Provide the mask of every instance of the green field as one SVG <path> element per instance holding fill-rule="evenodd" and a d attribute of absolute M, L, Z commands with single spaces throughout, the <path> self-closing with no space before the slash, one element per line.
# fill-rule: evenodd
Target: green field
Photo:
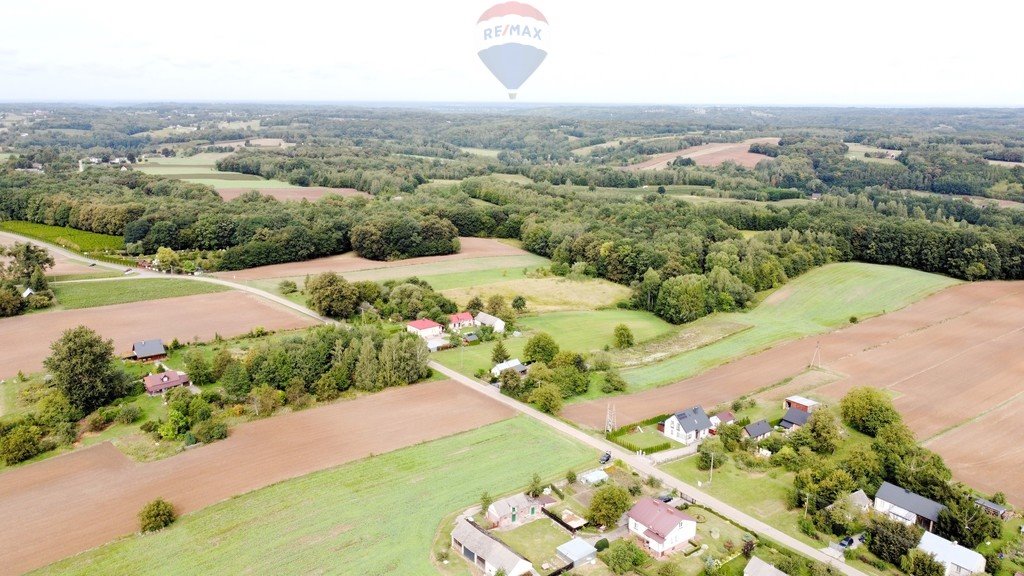
<path fill-rule="evenodd" d="M 180 279 L 142 278 L 119 280 L 109 280 L 57 283 L 51 285 L 61 309 L 85 308 L 142 301 L 227 291 L 228 287 L 210 283 Z"/>
<path fill-rule="evenodd" d="M 498 154 L 503 150 L 497 149 L 489 149 L 481 148 L 463 147 L 462 151 L 469 154 L 490 158 L 497 158 Z"/>
<path fill-rule="evenodd" d="M 960 282 L 951 278 L 903 268 L 860 263 L 836 263 L 813 270 L 793 280 L 767 297 L 753 309 L 745 312 L 713 315 L 688 325 L 693 328 L 725 321 L 746 325 L 750 328 L 694 350 L 683 353 L 663 361 L 623 372 L 624 377 L 634 390 L 653 387 L 689 377 L 726 362 L 770 347 L 780 342 L 828 331 L 848 323 L 851 315 L 862 319 L 896 310 L 935 292 Z"/>
<path fill-rule="evenodd" d="M 890 158 L 878 158 L 865 156 L 868 153 L 884 153 L 886 154 L 894 152 L 898 154 L 902 152 L 898 150 L 891 150 L 855 143 L 846 143 L 848 150 L 846 157 L 852 159 L 868 162 L 891 164 L 899 164 L 897 160 Z"/>
<path fill-rule="evenodd" d="M 166 176 L 195 183 L 208 185 L 216 189 L 233 188 L 263 189 L 270 188 L 296 188 L 296 186 L 287 182 L 275 180 L 267 180 L 255 175 L 243 174 L 231 172 L 219 172 L 216 167 L 217 161 L 230 155 L 227 153 L 201 153 L 189 157 L 151 158 L 135 167 L 139 171 L 149 174 Z"/>
<path fill-rule="evenodd" d="M 637 343 L 672 332 L 673 327 L 650 313 L 619 309 L 606 309 L 593 311 L 555 312 L 520 318 L 517 322 L 519 329 L 524 332 L 523 337 L 506 339 L 505 346 L 512 357 L 520 356 L 530 335 L 540 332 L 546 332 L 553 336 L 562 349 L 577 352 L 586 352 L 600 350 L 613 344 L 613 331 L 615 326 L 622 323 L 630 327 Z M 491 355 L 495 342 L 489 342 L 478 345 L 443 351 L 432 355 L 435 360 L 452 369 L 471 375 L 481 368 L 489 370 L 493 366 Z"/>
<path fill-rule="evenodd" d="M 66 227 L 52 226 L 23 221 L 5 221 L 0 223 L 0 230 L 9 232 L 51 243 L 76 252 L 87 253 L 116 251 L 124 249 L 124 242 L 123 237 L 89 232 Z"/>
<path fill-rule="evenodd" d="M 175 525 L 156 534 L 130 537 L 49 566 L 40 574 L 270 574 L 419 575 L 436 573 L 431 563 L 433 538 L 440 523 L 455 510 L 472 505 L 485 490 L 497 496 L 525 487 L 534 472 L 551 479 L 562 476 L 569 467 L 581 468 L 593 459 L 596 453 L 522 416 L 444 439 L 426 443 L 290 480 L 229 500 L 182 518 Z"/>

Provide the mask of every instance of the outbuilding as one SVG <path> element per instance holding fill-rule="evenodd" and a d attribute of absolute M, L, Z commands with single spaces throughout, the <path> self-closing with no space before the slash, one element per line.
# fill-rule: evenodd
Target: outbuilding
<path fill-rule="evenodd" d="M 783 402 L 783 409 L 796 409 L 808 413 L 812 413 L 820 404 L 819 402 L 802 396 L 795 395 L 786 398 Z"/>
<path fill-rule="evenodd" d="M 580 538 L 573 538 L 573 539 L 557 547 L 556 552 L 557 556 L 567 563 L 571 563 L 575 568 L 586 564 L 595 562 L 597 555 L 597 549 L 592 545 Z"/>

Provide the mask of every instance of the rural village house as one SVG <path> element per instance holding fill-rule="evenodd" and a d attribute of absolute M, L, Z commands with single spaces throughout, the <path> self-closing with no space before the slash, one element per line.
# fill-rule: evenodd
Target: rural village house
<path fill-rule="evenodd" d="M 160 394 L 169 389 L 180 386 L 187 386 L 191 384 L 186 373 L 178 371 L 166 371 L 160 373 L 147 375 L 143 379 L 146 392 L 151 395 Z"/>
<path fill-rule="evenodd" d="M 796 408 L 789 408 L 783 417 L 779 425 L 788 432 L 796 431 L 806 424 L 810 416 L 809 412 Z"/>
<path fill-rule="evenodd" d="M 677 413 L 669 417 L 664 424 L 664 435 L 685 445 L 704 439 L 708 436 L 712 427 L 712 423 L 701 406 L 695 406 Z"/>
<path fill-rule="evenodd" d="M 933 530 L 941 511 L 945 509 L 944 505 L 897 486 L 888 482 L 883 482 L 876 494 L 874 501 L 874 509 L 886 515 L 891 519 L 909 525 L 917 524 L 929 532 Z"/>
<path fill-rule="evenodd" d="M 745 438 L 749 438 L 755 441 L 759 441 L 768 437 L 772 431 L 772 426 L 764 419 L 759 420 L 759 421 L 749 424 L 743 428 L 742 434 Z"/>
<path fill-rule="evenodd" d="M 458 313 L 449 315 L 448 329 L 453 331 L 468 327 L 475 326 L 475 322 L 471 313 L 469 312 L 460 312 Z"/>
<path fill-rule="evenodd" d="M 525 376 L 528 370 L 526 366 L 522 364 L 518 358 L 514 358 L 495 365 L 491 370 L 492 376 L 497 377 L 505 370 L 510 369 L 515 371 L 521 376 Z"/>
<path fill-rule="evenodd" d="M 935 560 L 945 566 L 945 576 L 968 576 L 974 574 L 981 574 L 985 572 L 986 560 L 980 553 L 964 547 L 929 532 L 925 532 L 917 548 L 934 556 Z"/>
<path fill-rule="evenodd" d="M 493 502 L 486 511 L 486 517 L 493 527 L 513 527 L 528 523 L 544 516 L 542 509 L 556 501 L 549 496 L 544 495 L 534 498 L 524 493 L 520 493 Z"/>
<path fill-rule="evenodd" d="M 659 557 L 677 549 L 696 536 L 696 519 L 659 500 L 647 497 L 639 500 L 627 513 L 629 531 L 637 535 L 654 555 Z"/>
<path fill-rule="evenodd" d="M 872 506 L 872 501 L 863 490 L 858 489 L 833 503 L 827 506 L 825 510 L 829 510 L 836 506 L 843 498 L 849 505 L 851 511 L 858 513 L 866 513 Z"/>
<path fill-rule="evenodd" d="M 459 518 L 451 535 L 451 543 L 453 548 L 478 569 L 482 571 L 485 575 L 492 576 L 501 568 L 508 576 L 521 576 L 525 574 L 536 574 L 530 562 L 487 534 L 483 529 L 467 518 Z"/>
<path fill-rule="evenodd" d="M 151 339 L 134 343 L 132 348 L 134 359 L 139 360 L 152 360 L 161 359 L 166 357 L 166 349 L 161 339 Z"/>
<path fill-rule="evenodd" d="M 492 326 L 494 333 L 504 333 L 506 328 L 504 321 L 499 318 L 484 312 L 479 312 L 475 319 L 476 324 L 482 326 Z"/>
<path fill-rule="evenodd" d="M 774 566 L 755 556 L 753 556 L 748 563 L 743 572 L 743 576 L 788 576 L 786 573 L 778 569 Z"/>
<path fill-rule="evenodd" d="M 418 336 L 424 340 L 428 340 L 440 337 L 443 332 L 443 327 L 435 321 L 425 318 L 407 322 L 407 331 Z"/>
<path fill-rule="evenodd" d="M 710 421 L 712 426 L 712 430 L 717 430 L 718 426 L 736 423 L 735 422 L 735 417 L 733 413 L 729 411 L 724 411 L 710 417 Z"/>

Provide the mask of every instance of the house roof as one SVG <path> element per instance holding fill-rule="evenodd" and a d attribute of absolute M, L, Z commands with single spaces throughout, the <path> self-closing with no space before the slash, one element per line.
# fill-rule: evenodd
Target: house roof
<path fill-rule="evenodd" d="M 791 401 L 805 406 L 814 406 L 820 403 L 816 401 L 799 395 L 796 395 L 785 398 L 786 403 Z"/>
<path fill-rule="evenodd" d="M 492 369 L 492 373 L 496 371 L 499 374 L 503 371 L 507 369 L 512 369 L 518 372 L 525 370 L 525 366 L 522 365 L 521 361 L 517 358 L 513 358 L 506 361 L 495 365 Z"/>
<path fill-rule="evenodd" d="M 781 426 L 788 429 L 795 425 L 798 426 L 802 426 L 806 424 L 809 418 L 810 414 L 802 410 L 795 408 L 789 408 L 780 423 Z"/>
<path fill-rule="evenodd" d="M 939 514 L 946 506 L 888 482 L 883 482 L 876 494 L 876 500 L 880 499 L 931 521 L 938 521 Z"/>
<path fill-rule="evenodd" d="M 755 438 L 771 433 L 772 429 L 771 425 L 765 420 L 763 419 L 745 426 L 744 429 L 750 437 Z"/>
<path fill-rule="evenodd" d="M 644 536 L 652 537 L 660 543 L 665 538 L 683 522 L 689 521 L 696 522 L 691 516 L 672 507 L 662 501 L 647 497 L 639 500 L 628 512 L 628 517 L 648 528 Z"/>
<path fill-rule="evenodd" d="M 720 423 L 729 423 L 735 421 L 735 417 L 733 413 L 729 411 L 723 411 L 714 415 L 713 418 L 717 418 Z"/>
<path fill-rule="evenodd" d="M 581 475 L 579 477 L 582 482 L 589 484 L 595 484 L 602 481 L 607 480 L 609 477 L 607 473 L 602 470 L 598 469 L 599 470 L 594 470 Z"/>
<path fill-rule="evenodd" d="M 852 492 L 846 496 L 845 501 L 855 508 L 862 510 L 865 510 L 871 507 L 871 500 L 863 490 L 858 489 L 857 491 Z M 825 508 L 830 510 L 837 505 L 840 501 L 844 500 L 844 498 L 840 498 Z"/>
<path fill-rule="evenodd" d="M 476 321 L 481 324 L 486 325 L 494 325 L 499 322 L 504 323 L 501 319 L 487 313 L 483 312 L 479 312 L 476 317 Z"/>
<path fill-rule="evenodd" d="M 970 570 L 976 574 L 984 571 L 986 560 L 980 553 L 954 543 L 930 532 L 925 532 L 918 546 L 920 550 L 934 555 L 936 560 L 945 565 L 953 564 Z"/>
<path fill-rule="evenodd" d="M 137 358 L 143 358 L 163 355 L 167 353 L 161 339 L 151 339 L 134 343 L 132 348 Z"/>
<path fill-rule="evenodd" d="M 557 547 L 556 552 L 561 556 L 569 561 L 574 563 L 592 556 L 597 552 L 596 548 L 581 538 L 573 538 L 573 539 Z"/>
<path fill-rule="evenodd" d="M 185 373 L 176 371 L 166 371 L 160 373 L 147 375 L 143 379 L 146 390 L 158 390 L 173 387 L 179 385 L 187 384 L 189 380 Z"/>
<path fill-rule="evenodd" d="M 479 340 L 479 338 L 476 332 L 472 332 L 464 336 L 467 341 L 475 341 Z"/>
<path fill-rule="evenodd" d="M 753 555 L 748 563 L 743 572 L 744 576 L 787 576 L 787 574 L 768 563 Z"/>
<path fill-rule="evenodd" d="M 674 416 L 679 422 L 682 429 L 687 432 L 696 432 L 702 430 L 706 430 L 712 427 L 710 420 L 701 406 L 695 406 L 691 408 L 674 414 Z"/>
<path fill-rule="evenodd" d="M 519 493 L 493 502 L 490 506 L 487 511 L 499 517 L 504 517 L 510 515 L 514 506 L 518 511 L 527 510 L 532 506 L 543 507 L 551 504 L 556 501 L 550 496 L 544 495 L 534 498 L 524 493 Z"/>
<path fill-rule="evenodd" d="M 472 314 L 468 312 L 462 312 L 458 313 L 449 315 L 449 323 L 457 323 L 472 322 L 473 318 Z"/>
<path fill-rule="evenodd" d="M 434 321 L 430 319 L 426 318 L 422 318 L 417 320 L 409 322 L 407 325 L 417 330 L 425 330 L 433 328 L 441 328 L 441 325 Z"/>
<path fill-rule="evenodd" d="M 975 504 L 984 508 L 997 512 L 999 514 L 1004 514 L 1008 509 L 1004 506 L 983 498 L 975 498 Z"/>
<path fill-rule="evenodd" d="M 512 573 L 521 562 L 529 564 L 527 560 L 490 536 L 474 523 L 465 518 L 459 518 L 451 536 L 473 551 L 476 555 L 484 558 L 497 569 L 503 569 L 508 573 Z"/>

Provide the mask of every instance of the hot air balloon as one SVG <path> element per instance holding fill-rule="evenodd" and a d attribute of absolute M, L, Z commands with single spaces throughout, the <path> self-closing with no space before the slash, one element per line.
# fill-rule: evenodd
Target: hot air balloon
<path fill-rule="evenodd" d="M 547 37 L 548 25 L 547 20 L 541 12 L 530 5 L 514 1 L 494 5 L 483 13 L 477 24 L 478 39 L 481 43 L 478 55 L 490 71 L 507 88 L 510 99 L 515 99 L 517 91 L 524 82 L 528 79 L 546 58 L 545 42 Z"/>

